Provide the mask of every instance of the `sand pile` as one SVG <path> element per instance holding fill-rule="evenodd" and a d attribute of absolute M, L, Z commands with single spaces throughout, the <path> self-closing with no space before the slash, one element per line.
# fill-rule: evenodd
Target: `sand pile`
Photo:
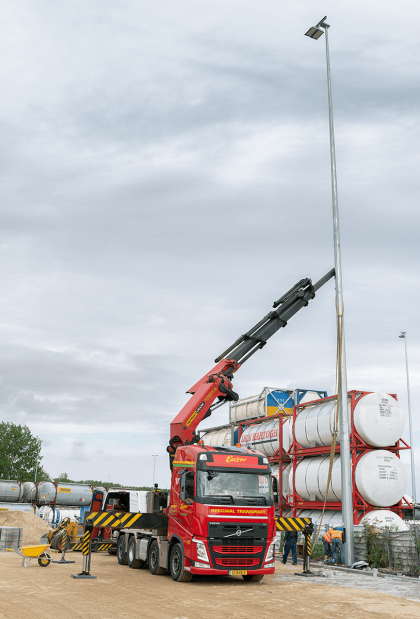
<path fill-rule="evenodd" d="M 17 511 L 9 511 L 7 512 L 0 512 L 0 526 L 21 527 L 23 528 L 23 545 L 39 544 L 40 537 L 51 530 L 47 523 L 37 516 L 29 512 Z"/>

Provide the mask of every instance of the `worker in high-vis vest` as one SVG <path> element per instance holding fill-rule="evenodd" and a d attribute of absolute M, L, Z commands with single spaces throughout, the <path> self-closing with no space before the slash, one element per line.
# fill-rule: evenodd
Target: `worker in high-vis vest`
<path fill-rule="evenodd" d="M 343 533 L 343 527 L 332 527 L 328 532 L 331 538 L 331 544 L 333 552 L 333 560 L 335 564 L 338 562 L 337 548 L 340 552 L 341 564 L 345 566 L 345 559 L 342 539 Z"/>
<path fill-rule="evenodd" d="M 325 562 L 330 558 L 332 557 L 331 540 L 331 538 L 330 531 L 328 531 L 323 535 L 322 540 L 324 548 L 324 560 Z"/>

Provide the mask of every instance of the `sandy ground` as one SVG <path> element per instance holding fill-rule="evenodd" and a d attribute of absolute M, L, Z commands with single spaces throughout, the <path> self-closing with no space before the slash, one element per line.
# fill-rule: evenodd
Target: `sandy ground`
<path fill-rule="evenodd" d="M 360 619 L 368 617 L 400 619 L 420 617 L 420 602 L 390 595 L 384 592 L 338 586 L 320 578 L 308 579 L 293 576 L 296 568 L 279 565 L 274 576 L 267 577 L 260 583 L 246 583 L 239 577 L 195 577 L 191 583 L 174 583 L 170 576 L 152 576 L 148 570 L 134 570 L 118 565 L 115 555 L 99 554 L 92 555 L 92 574 L 98 576 L 96 580 L 85 581 L 72 579 L 70 575 L 81 571 L 82 559 L 80 553 L 67 553 L 67 558 L 77 560 L 75 565 L 51 565 L 45 569 L 34 563 L 26 569 L 21 566 L 21 558 L 14 554 L 0 553 L 0 619 L 34 619 L 55 616 L 61 619 L 116 619 L 135 618 L 158 619 L 261 619 L 279 617 L 306 619 L 326 617 Z M 420 595 L 420 584 L 415 584 Z"/>

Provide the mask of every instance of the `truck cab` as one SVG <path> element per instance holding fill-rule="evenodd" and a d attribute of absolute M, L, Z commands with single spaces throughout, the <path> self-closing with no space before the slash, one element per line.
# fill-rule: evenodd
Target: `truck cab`
<path fill-rule="evenodd" d="M 274 508 L 276 497 L 276 479 L 273 484 L 270 465 L 267 458 L 255 450 L 231 447 L 213 447 L 201 445 L 188 445 L 177 448 L 173 464 L 170 503 L 168 511 L 168 541 L 172 550 L 170 554 L 171 572 L 174 577 L 174 559 L 180 569 L 194 574 L 242 575 L 245 580 L 261 580 L 264 574 L 274 574 L 275 549 L 275 531 Z M 174 546 L 178 546 L 178 557 L 174 557 Z"/>

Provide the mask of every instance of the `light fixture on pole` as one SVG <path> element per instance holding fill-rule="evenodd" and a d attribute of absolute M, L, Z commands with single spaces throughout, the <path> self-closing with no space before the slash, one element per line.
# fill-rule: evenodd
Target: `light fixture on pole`
<path fill-rule="evenodd" d="M 153 475 L 153 486 L 152 486 L 154 489 L 155 479 L 155 471 L 156 457 L 158 457 L 158 453 L 157 455 L 152 455 L 153 459 L 154 457 Z"/>
<path fill-rule="evenodd" d="M 406 332 L 402 332 L 398 337 L 404 339 L 405 343 L 406 371 L 407 390 L 408 402 L 409 428 L 410 440 L 411 472 L 412 488 L 412 492 L 413 512 L 414 510 L 414 506 L 417 502 L 416 495 L 415 463 L 414 452 L 413 428 L 412 425 L 411 402 L 410 390 L 409 375 L 408 363 L 407 344 L 407 339 Z M 413 517 L 414 519 L 414 512 Z"/>
<path fill-rule="evenodd" d="M 354 561 L 354 547 L 353 540 L 354 536 L 353 521 L 352 488 L 352 474 L 350 452 L 350 441 L 348 407 L 346 360 L 344 330 L 344 308 L 342 278 L 340 237 L 338 203 L 335 146 L 333 114 L 331 79 L 328 32 L 330 25 L 325 22 L 326 16 L 318 24 L 307 31 L 305 35 L 317 41 L 325 31 L 329 119 L 330 148 L 332 195 L 333 225 L 336 289 L 336 304 L 339 342 L 338 349 L 338 365 L 337 376 L 338 380 L 337 403 L 339 412 L 342 500 L 342 513 L 344 526 L 346 530 L 345 556 L 347 564 L 351 565 Z"/>

